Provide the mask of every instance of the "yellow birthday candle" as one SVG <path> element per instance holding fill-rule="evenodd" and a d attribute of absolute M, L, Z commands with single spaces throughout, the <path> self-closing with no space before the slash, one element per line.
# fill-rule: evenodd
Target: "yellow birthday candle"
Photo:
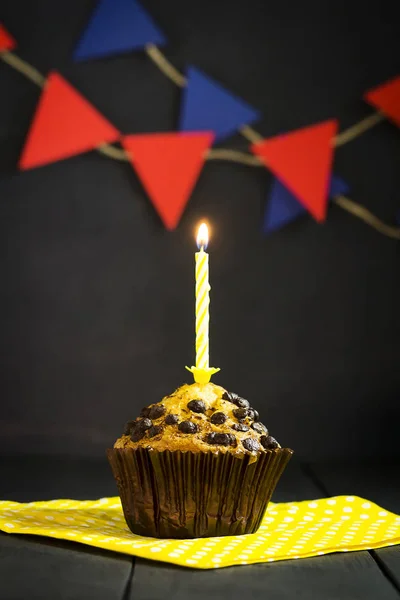
<path fill-rule="evenodd" d="M 206 251 L 208 244 L 208 226 L 203 222 L 198 229 L 197 240 L 197 245 L 199 250 L 195 255 L 195 295 L 196 299 L 195 308 L 196 324 L 195 322 L 196 342 L 196 365 L 190 368 L 186 368 L 193 373 L 194 378 L 197 383 L 208 383 L 212 375 L 221 369 L 209 367 L 209 308 L 210 302 L 209 293 L 210 289 L 209 280 L 209 255 Z"/>

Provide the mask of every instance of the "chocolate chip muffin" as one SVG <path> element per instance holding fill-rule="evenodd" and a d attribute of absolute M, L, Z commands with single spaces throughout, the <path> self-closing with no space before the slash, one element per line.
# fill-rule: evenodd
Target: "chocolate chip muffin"
<path fill-rule="evenodd" d="M 282 448 L 260 420 L 259 414 L 247 400 L 212 383 L 184 385 L 158 403 L 143 408 L 138 418 L 127 423 L 123 434 L 107 453 L 119 490 L 127 524 L 134 533 L 155 537 L 180 538 L 246 534 L 257 530 L 277 482 L 292 454 L 290 449 Z"/>

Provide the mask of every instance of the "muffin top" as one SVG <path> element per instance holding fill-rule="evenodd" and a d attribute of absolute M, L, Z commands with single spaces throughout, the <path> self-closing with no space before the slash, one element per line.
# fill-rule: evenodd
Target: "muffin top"
<path fill-rule="evenodd" d="M 163 398 L 160 403 L 150 405 L 142 409 L 139 417 L 127 423 L 123 435 L 114 443 L 114 448 L 144 448 L 158 450 L 205 452 L 229 452 L 238 456 L 250 455 L 254 456 L 281 447 L 269 433 L 267 427 L 260 422 L 258 412 L 252 408 L 247 400 L 212 383 L 202 384 L 195 383 L 190 385 L 183 385 L 170 395 Z"/>

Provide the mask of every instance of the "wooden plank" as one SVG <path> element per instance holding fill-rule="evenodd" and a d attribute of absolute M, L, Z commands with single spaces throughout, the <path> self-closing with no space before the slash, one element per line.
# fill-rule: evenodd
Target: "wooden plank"
<path fill-rule="evenodd" d="M 45 600 L 64 599 L 121 599 L 131 578 L 134 561 L 131 557 L 100 550 L 79 544 L 59 541 L 44 537 L 11 535 L 2 533 L 0 537 L 0 597 L 9 600 L 18 599 L 40 598 Z M 11 458 L 3 457 L 0 466 L 0 498 L 25 502 L 40 499 L 65 498 L 92 499 L 117 494 L 113 478 L 106 459 L 100 461 L 37 457 L 23 457 Z"/>
<path fill-rule="evenodd" d="M 59 542 L 36 537 L 11 535 L 3 533 L 0 536 L 0 598 L 7 600 L 35 599 L 48 600 L 87 600 L 91 598 L 98 600 L 122 600 L 131 576 L 132 562 L 130 558 L 76 544 Z"/>
<path fill-rule="evenodd" d="M 138 559 L 136 561 L 130 596 L 131 600 L 160 600 L 169 596 L 177 600 L 190 600 L 230 598 L 234 600 L 245 597 L 280 600 L 298 599 L 315 600 L 390 600 L 398 599 L 397 591 L 384 575 L 368 552 L 346 554 L 337 554 L 305 559 L 204 571 L 194 570 Z M 274 497 L 274 501 L 304 500 L 319 497 L 323 495 L 311 478 L 306 476 L 297 463 L 293 460 L 280 482 L 279 487 Z"/>
<path fill-rule="evenodd" d="M 358 463 L 320 464 L 311 464 L 310 468 L 315 475 L 317 479 L 326 489 L 329 495 L 357 495 L 363 497 L 376 503 L 388 510 L 400 514 L 400 487 L 397 483 L 398 464 L 385 464 L 381 463 L 356 464 Z"/>
<path fill-rule="evenodd" d="M 374 502 L 388 510 L 400 514 L 400 487 L 397 483 L 398 464 L 370 463 L 368 464 L 346 464 L 334 465 L 314 464 L 310 467 L 316 478 L 330 495 L 358 495 Z M 400 591 L 400 546 L 371 551 L 371 554 L 383 572 Z"/>
<path fill-rule="evenodd" d="M 374 561 L 366 551 L 361 553 L 329 555 L 295 561 L 284 561 L 275 563 L 235 567 L 216 570 L 200 571 L 172 567 L 141 560 L 137 560 L 130 596 L 130 600 L 163 600 L 169 597 L 175 600 L 220 600 L 225 597 L 233 600 L 246 598 L 265 600 L 269 598 L 276 600 L 366 600 L 398 600 L 398 593 L 391 584 L 382 574 Z"/>
<path fill-rule="evenodd" d="M 24 502 L 60 498 L 89 499 L 119 495 L 107 459 L 79 459 L 51 457 L 26 456 L 18 457 L 2 457 L 0 464 L 0 500 L 12 500 Z"/>

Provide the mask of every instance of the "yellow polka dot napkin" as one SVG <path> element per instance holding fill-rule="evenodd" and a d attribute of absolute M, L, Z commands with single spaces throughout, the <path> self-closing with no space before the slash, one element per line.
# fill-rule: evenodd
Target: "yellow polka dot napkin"
<path fill-rule="evenodd" d="M 93 501 L 56 500 L 23 504 L 10 501 L 0 502 L 0 530 L 11 533 L 40 535 L 74 541 L 118 552 L 195 568 L 205 569 L 290 559 L 297 559 L 339 551 L 345 552 L 394 545 L 400 543 L 400 517 L 381 508 L 375 504 L 355 496 L 340 496 L 320 500 L 276 504 L 270 503 L 258 533 L 247 535 L 180 540 L 160 539 L 139 536 L 131 533 L 125 522 L 119 497 L 105 498 Z"/>

